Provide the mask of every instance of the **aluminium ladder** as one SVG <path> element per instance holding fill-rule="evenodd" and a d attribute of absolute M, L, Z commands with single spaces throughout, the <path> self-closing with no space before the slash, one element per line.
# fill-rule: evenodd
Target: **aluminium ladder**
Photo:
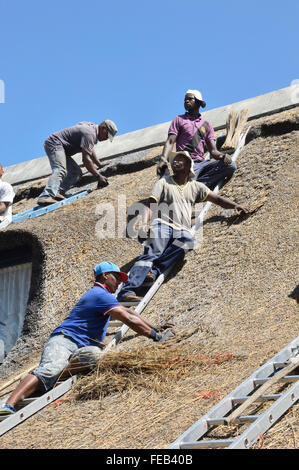
<path fill-rule="evenodd" d="M 0 230 L 2 230 L 12 223 L 19 223 L 31 219 L 41 216 L 58 209 L 64 206 L 74 202 L 89 194 L 93 190 L 89 189 L 87 190 L 81 191 L 74 194 L 66 195 L 65 199 L 61 201 L 57 201 L 56 203 L 50 204 L 46 206 L 36 206 L 32 208 L 13 215 L 11 222 L 5 222 L 0 223 Z"/>
<path fill-rule="evenodd" d="M 170 445 L 168 449 L 208 449 L 214 448 L 245 449 L 250 448 L 259 438 L 260 434 L 265 432 L 293 405 L 299 400 L 299 375 L 290 374 L 299 366 L 299 336 L 287 346 L 262 366 L 233 391 L 223 399 L 199 420 L 195 423 Z M 242 424 L 249 425 L 243 433 L 232 439 L 210 438 L 206 435 L 216 430 L 220 425 Z M 244 411 L 255 404 L 256 408 L 262 403 L 273 401 L 273 404 L 260 414 L 254 414 L 242 415 Z M 285 392 L 265 394 L 271 386 L 294 383 Z"/>
<path fill-rule="evenodd" d="M 90 193 L 93 190 L 89 189 L 90 190 L 81 191 L 74 194 L 66 195 L 64 199 L 55 203 L 44 206 L 35 206 L 35 207 L 16 214 L 12 218 L 12 223 L 17 223 L 22 222 L 26 220 L 35 218 L 41 216 L 58 209 L 62 207 L 78 200 Z"/>
<path fill-rule="evenodd" d="M 39 397 L 33 398 L 28 398 L 18 403 L 20 409 L 13 415 L 0 417 L 0 436 L 16 426 L 49 404 L 68 392 L 77 381 L 77 376 L 75 375 L 70 378 L 62 382 L 58 382 L 53 389 Z M 173 268 L 173 264 L 163 273 L 159 276 L 143 298 L 139 303 L 129 304 L 135 307 L 135 311 L 139 314 L 143 311 L 169 274 Z M 109 351 L 121 341 L 129 329 L 129 327 L 121 322 L 114 322 L 113 320 L 109 322 L 110 326 L 122 326 L 114 335 L 112 339 L 102 351 L 103 355 Z M 193 236 L 202 222 L 212 203 L 206 202 L 192 229 Z M 240 137 L 238 144 L 232 158 L 235 162 L 244 145 L 249 128 Z M 220 184 L 212 191 L 217 193 L 223 184 Z M 120 291 L 120 285 L 115 295 Z M 58 204 L 63 205 L 59 202 Z"/>

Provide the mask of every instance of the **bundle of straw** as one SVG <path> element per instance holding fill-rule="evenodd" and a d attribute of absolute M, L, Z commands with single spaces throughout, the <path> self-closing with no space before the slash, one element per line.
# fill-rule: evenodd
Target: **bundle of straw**
<path fill-rule="evenodd" d="M 238 115 L 236 111 L 232 110 L 229 115 L 227 121 L 226 125 L 227 131 L 227 135 L 224 143 L 222 146 L 221 150 L 230 150 L 235 149 L 238 143 L 241 134 L 244 130 L 246 122 L 248 117 L 249 111 L 248 109 L 242 109 Z"/>
<path fill-rule="evenodd" d="M 156 392 L 162 392 L 170 389 L 168 388 L 180 379 L 199 374 L 201 370 L 231 360 L 233 356 L 229 354 L 223 354 L 210 359 L 202 356 L 199 351 L 190 351 L 190 345 L 167 344 L 163 345 L 154 345 L 146 348 L 142 347 L 129 351 L 110 352 L 104 355 L 101 361 L 99 362 L 96 370 L 78 381 L 74 389 L 74 397 L 77 399 L 98 399 L 114 393 L 121 392 L 132 388 L 137 389 L 147 389 Z"/>

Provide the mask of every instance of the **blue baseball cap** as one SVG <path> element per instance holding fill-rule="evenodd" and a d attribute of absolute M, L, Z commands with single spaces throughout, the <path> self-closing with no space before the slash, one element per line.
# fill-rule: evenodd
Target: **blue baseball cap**
<path fill-rule="evenodd" d="M 120 273 L 120 279 L 122 282 L 126 282 L 128 280 L 128 276 L 125 272 L 121 272 L 118 266 L 110 262 L 106 261 L 103 262 L 99 264 L 94 267 L 94 272 L 97 276 L 98 275 L 105 273 L 114 272 Z"/>

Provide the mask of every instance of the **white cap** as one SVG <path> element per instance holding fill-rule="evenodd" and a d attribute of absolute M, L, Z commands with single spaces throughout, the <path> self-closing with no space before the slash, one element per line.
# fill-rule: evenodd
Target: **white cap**
<path fill-rule="evenodd" d="M 201 92 L 197 90 L 187 90 L 185 94 L 185 95 L 188 94 L 193 94 L 195 98 L 199 101 L 201 101 L 203 109 L 205 106 L 206 108 L 206 102 L 204 101 L 203 100 Z"/>

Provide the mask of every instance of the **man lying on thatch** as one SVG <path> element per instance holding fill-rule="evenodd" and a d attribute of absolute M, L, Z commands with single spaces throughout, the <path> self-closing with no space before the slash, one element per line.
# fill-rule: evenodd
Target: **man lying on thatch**
<path fill-rule="evenodd" d="M 206 105 L 202 98 L 202 94 L 197 90 L 188 90 L 185 95 L 184 102 L 186 113 L 175 117 L 170 126 L 167 140 L 164 146 L 160 162 L 158 163 L 157 170 L 158 175 L 162 176 L 167 168 L 167 163 L 169 155 L 176 143 L 176 151 L 188 151 L 193 159 L 194 165 L 194 179 L 203 183 L 211 189 L 215 188 L 219 181 L 230 179 L 237 167 L 228 154 L 218 151 L 216 147 L 216 138 L 214 130 L 211 124 L 204 120 L 199 111 L 200 107 L 205 107 Z M 212 160 L 205 160 L 204 156 L 205 150 L 206 145 Z"/>
<path fill-rule="evenodd" d="M 94 147 L 98 141 L 104 141 L 109 138 L 111 142 L 114 136 L 117 132 L 117 128 L 114 122 L 110 120 L 105 120 L 99 125 L 89 122 L 81 122 L 73 126 L 54 133 L 47 137 L 44 143 L 44 147 L 47 154 L 52 171 L 52 173 L 43 191 L 40 195 L 37 201 L 39 205 L 45 205 L 52 204 L 64 199 L 65 192 L 80 179 L 82 175 L 81 169 L 72 157 L 74 155 L 82 152 L 82 161 L 87 170 L 97 178 L 98 182 L 98 188 L 103 187 L 108 185 L 107 178 L 98 173 L 97 168 L 101 168 L 107 164 L 101 164 L 97 157 Z"/>
<path fill-rule="evenodd" d="M 155 184 L 148 202 L 145 218 L 145 226 L 143 231 L 150 236 L 144 243 L 144 252 L 138 259 L 130 271 L 129 278 L 122 287 L 118 295 L 119 300 L 125 302 L 139 302 L 142 298 L 136 295 L 136 290 L 142 286 L 149 285 L 155 281 L 157 277 L 184 256 L 185 252 L 194 248 L 194 240 L 191 227 L 192 211 L 192 206 L 197 202 L 209 201 L 226 209 L 235 209 L 241 213 L 249 214 L 249 210 L 213 192 L 205 185 L 193 179 L 194 175 L 194 163 L 187 151 L 169 153 L 169 159 L 174 175 L 162 178 Z M 151 223 L 149 228 L 150 219 Z"/>
<path fill-rule="evenodd" d="M 69 315 L 51 334 L 44 346 L 40 364 L 20 383 L 0 409 L 0 415 L 14 414 L 15 406 L 20 400 L 29 396 L 41 388 L 47 391 L 52 388 L 56 381 L 81 372 L 85 372 L 95 367 L 101 357 L 103 345 L 110 317 L 122 322 L 139 334 L 158 342 L 163 342 L 173 336 L 168 324 L 163 325 L 159 328 L 160 332 L 132 309 L 121 306 L 113 294 L 116 290 L 120 283 L 128 280 L 128 275 L 120 271 L 119 267 L 110 262 L 103 262 L 94 267 L 95 284 L 79 300 Z"/>

